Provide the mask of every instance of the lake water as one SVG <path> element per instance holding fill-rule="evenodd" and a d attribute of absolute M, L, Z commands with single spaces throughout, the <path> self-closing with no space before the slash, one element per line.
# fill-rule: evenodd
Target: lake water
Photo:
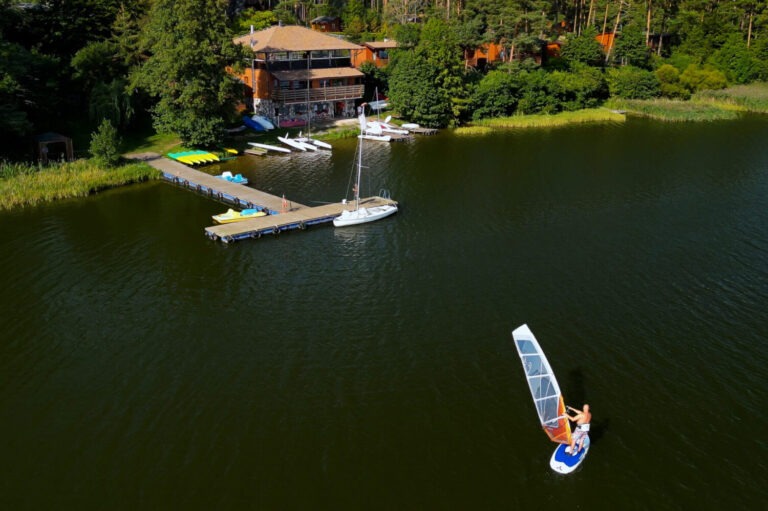
<path fill-rule="evenodd" d="M 768 503 L 768 418 L 768 117 L 749 117 L 735 122 L 667 124 L 635 119 L 619 124 L 508 132 L 482 137 L 458 137 L 448 132 L 392 145 L 368 143 L 365 154 L 372 194 L 385 185 L 402 205 L 399 214 L 375 224 L 337 230 L 329 226 L 227 245 L 206 239 L 203 230 L 227 206 L 163 182 L 128 187 L 77 200 L 0 215 L 0 507 L 7 509 L 554 509 L 753 509 Z M 540 429 L 510 332 L 526 322 L 542 343 L 570 406 L 589 402 L 594 412 L 591 450 L 583 466 L 571 476 L 556 476 L 547 464 L 554 447 Z M 342 199 L 352 167 L 354 140 L 335 142 L 334 153 L 242 158 L 207 170 L 243 171 L 256 187 L 310 205 Z"/>

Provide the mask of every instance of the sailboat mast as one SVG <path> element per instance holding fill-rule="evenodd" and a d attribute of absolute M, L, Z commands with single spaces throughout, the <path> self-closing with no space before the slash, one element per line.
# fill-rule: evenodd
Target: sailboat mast
<path fill-rule="evenodd" d="M 358 158 L 357 181 L 355 191 L 356 209 L 359 209 L 360 190 L 361 182 L 362 157 L 364 139 L 360 138 L 360 141 L 358 153 Z"/>

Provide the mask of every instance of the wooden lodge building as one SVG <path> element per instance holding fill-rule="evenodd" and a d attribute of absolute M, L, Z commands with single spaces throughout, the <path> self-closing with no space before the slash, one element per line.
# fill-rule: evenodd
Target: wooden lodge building
<path fill-rule="evenodd" d="M 353 54 L 363 48 L 339 38 L 298 26 L 278 26 L 235 38 L 234 42 L 251 49 L 253 53 L 244 72 L 237 77 L 244 83 L 247 102 L 254 112 L 269 118 L 283 126 L 295 126 L 317 118 L 351 117 L 355 115 L 355 102 L 363 97 L 363 73 L 352 66 Z"/>
<path fill-rule="evenodd" d="M 398 47 L 398 42 L 386 39 L 383 41 L 374 41 L 362 43 L 362 50 L 354 53 L 352 62 L 354 66 L 359 68 L 364 62 L 372 62 L 378 68 L 386 67 L 389 63 L 389 52 Z"/>

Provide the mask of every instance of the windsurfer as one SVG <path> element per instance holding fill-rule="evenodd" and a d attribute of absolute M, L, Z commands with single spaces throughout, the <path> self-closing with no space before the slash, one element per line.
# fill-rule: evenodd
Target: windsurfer
<path fill-rule="evenodd" d="M 576 427 L 571 439 L 570 450 L 565 451 L 574 455 L 581 451 L 584 442 L 590 429 L 590 424 L 592 416 L 588 404 L 584 404 L 583 410 L 579 410 L 566 405 L 566 409 L 576 413 L 572 416 L 565 412 L 568 419 L 576 423 Z M 577 443 L 579 448 L 575 448 Z"/>

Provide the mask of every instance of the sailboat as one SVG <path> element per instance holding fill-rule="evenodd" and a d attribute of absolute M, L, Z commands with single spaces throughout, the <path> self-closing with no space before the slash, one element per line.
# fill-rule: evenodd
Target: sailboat
<path fill-rule="evenodd" d="M 584 459 L 589 448 L 589 436 L 585 438 L 582 449 L 576 454 L 568 454 L 565 449 L 571 444 L 571 430 L 562 393 L 554 374 L 538 342 L 528 326 L 524 324 L 513 331 L 512 335 L 524 369 L 529 388 L 531 392 L 541 425 L 550 440 L 559 444 L 552 456 L 550 462 L 551 468 L 560 474 L 568 474 L 577 468 Z"/>
<path fill-rule="evenodd" d="M 354 189 L 354 202 L 355 208 L 351 210 L 344 209 L 340 216 L 335 218 L 333 221 L 334 226 L 339 227 L 354 225 L 375 221 L 386 217 L 396 213 L 398 209 L 395 204 L 387 204 L 379 206 L 365 207 L 360 207 L 360 196 L 362 165 L 362 156 L 364 141 L 361 137 L 358 142 L 356 178 L 356 183 Z M 366 121 L 364 113 L 360 112 L 359 118 L 361 135 L 365 132 L 366 126 Z"/>

